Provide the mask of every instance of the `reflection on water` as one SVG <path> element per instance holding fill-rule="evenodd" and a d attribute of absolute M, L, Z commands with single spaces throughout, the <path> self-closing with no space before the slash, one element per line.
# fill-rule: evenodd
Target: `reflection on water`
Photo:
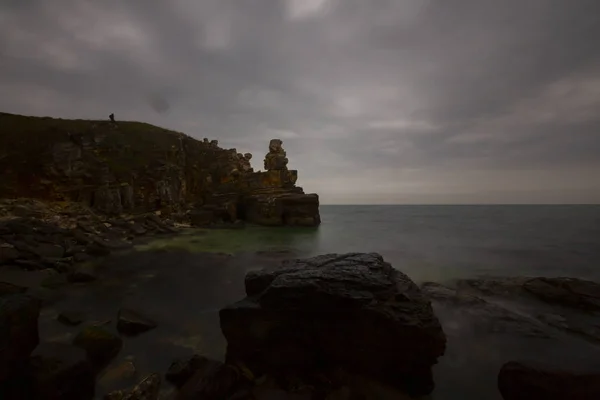
<path fill-rule="evenodd" d="M 598 222 L 596 209 L 580 211 L 570 218 L 556 218 L 556 229 L 551 231 L 544 224 L 536 231 L 535 218 L 527 213 L 488 210 L 488 218 L 483 210 L 451 212 L 443 208 L 422 208 L 393 212 L 379 208 L 353 213 L 352 208 L 330 209 L 323 207 L 323 225 L 318 229 L 252 228 L 241 230 L 198 230 L 182 236 L 158 241 L 138 247 L 139 252 L 106 258 L 100 267 L 101 279 L 95 283 L 68 287 L 64 297 L 45 310 L 40 320 L 40 331 L 45 340 L 67 341 L 82 327 L 66 327 L 56 322 L 56 313 L 65 310 L 81 311 L 86 315 L 86 323 L 109 322 L 106 328 L 114 330 L 119 307 L 128 307 L 145 313 L 158 322 L 159 327 L 134 338 L 125 338 L 124 347 L 114 365 L 121 365 L 126 359 L 134 361 L 138 375 L 151 372 L 165 372 L 173 359 L 199 353 L 216 358 L 224 357 L 225 343 L 219 328 L 218 309 L 244 296 L 243 280 L 247 271 L 275 264 L 282 258 L 348 251 L 380 252 L 387 260 L 417 281 L 471 277 L 488 272 L 498 275 L 563 275 L 595 277 L 599 272 L 589 266 L 600 260 L 599 251 L 588 243 L 592 234 L 589 225 Z M 548 338 L 531 338 L 508 334 L 490 334 L 470 329 L 473 321 L 451 309 L 436 305 L 436 310 L 448 335 L 448 351 L 435 368 L 437 387 L 433 399 L 438 400 L 461 399 L 500 399 L 496 387 L 496 377 L 501 365 L 511 359 L 561 360 L 564 366 L 594 365 L 600 358 L 598 347 L 582 340 L 558 335 Z M 108 378 L 99 389 L 98 396 L 111 389 L 122 387 L 127 380 L 115 379 L 113 383 Z M 550 219 L 553 214 L 545 211 L 542 215 Z"/>

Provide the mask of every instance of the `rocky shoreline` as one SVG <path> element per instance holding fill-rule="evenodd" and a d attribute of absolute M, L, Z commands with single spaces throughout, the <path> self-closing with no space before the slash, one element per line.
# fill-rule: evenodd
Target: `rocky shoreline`
<path fill-rule="evenodd" d="M 161 217 L 161 213 L 147 213 L 139 215 L 112 217 L 96 213 L 78 204 L 65 204 L 48 203 L 30 199 L 17 199 L 15 200 L 1 200 L 0 205 L 0 267 L 5 268 L 13 268 L 31 271 L 47 271 L 51 275 L 59 275 L 69 282 L 82 282 L 95 280 L 93 269 L 88 262 L 107 255 L 132 248 L 137 243 L 161 235 L 173 235 L 190 226 L 185 224 L 179 224 L 168 218 Z M 60 283 L 56 278 L 54 283 Z"/>
<path fill-rule="evenodd" d="M 447 346 L 468 332 L 453 330 L 451 311 L 470 321 L 466 326 L 470 331 L 557 341 L 565 334 L 596 345 L 599 314 L 600 284 L 571 278 L 488 278 L 460 280 L 447 285 L 429 282 L 418 286 L 376 254 L 351 253 L 325 255 L 304 259 L 284 261 L 247 274 L 245 280 L 246 298 L 220 309 L 220 326 L 228 345 L 224 362 L 198 355 L 173 362 L 170 368 L 143 376 L 137 385 L 107 394 L 104 399 L 216 399 L 264 400 L 271 399 L 415 399 L 430 394 L 435 386 L 431 368 L 446 356 Z M 94 399 L 95 385 L 111 376 L 133 376 L 135 365 L 127 358 L 107 369 L 107 365 L 122 352 L 123 341 L 149 334 L 162 323 L 135 309 L 115 309 L 113 321 L 81 324 L 83 318 L 75 313 L 61 312 L 58 319 L 79 331 L 68 343 L 49 343 L 39 338 L 37 320 L 43 305 L 36 296 L 14 285 L 1 284 L 0 331 L 10 328 L 0 341 L 0 380 L 6 399 Z M 550 364 L 544 365 L 507 358 L 497 372 L 498 391 L 505 400 L 524 399 L 597 399 L 599 392 L 600 368 L 569 372 Z M 27 387 L 31 392 L 18 392 Z"/>

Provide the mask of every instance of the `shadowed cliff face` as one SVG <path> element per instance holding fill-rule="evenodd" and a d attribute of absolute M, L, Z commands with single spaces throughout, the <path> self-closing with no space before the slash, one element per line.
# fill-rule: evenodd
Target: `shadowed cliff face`
<path fill-rule="evenodd" d="M 303 194 L 302 189 L 294 186 L 297 176 L 296 171 L 280 170 L 255 173 L 250 165 L 251 154 L 237 153 L 236 149 L 221 149 L 216 141 L 198 141 L 184 134 L 137 122 L 120 122 L 54 119 L 46 117 L 30 117 L 0 113 L 0 168 L 3 172 L 3 179 L 0 185 L 0 198 L 28 197 L 56 201 L 79 201 L 107 214 L 119 214 L 123 212 L 145 212 L 159 210 L 182 211 L 207 205 L 227 210 L 228 219 L 238 219 L 238 213 L 230 210 L 240 210 L 240 216 L 262 214 L 268 211 L 263 207 L 259 211 L 244 209 L 258 202 L 245 200 L 259 194 L 260 199 Z M 298 220 L 303 224 L 318 225 L 318 198 L 310 198 L 316 206 L 311 208 L 311 220 L 307 221 L 304 216 L 296 217 L 277 205 L 277 212 L 266 215 L 284 224 Z M 261 217 L 252 222 L 261 223 Z"/>

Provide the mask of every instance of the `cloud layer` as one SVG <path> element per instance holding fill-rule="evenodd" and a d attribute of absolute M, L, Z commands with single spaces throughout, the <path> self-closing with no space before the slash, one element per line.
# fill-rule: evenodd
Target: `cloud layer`
<path fill-rule="evenodd" d="M 171 0 L 92 1 L 88 0 L 10 0 L 0 3 L 0 111 L 77 118 L 104 118 L 113 111 L 118 120 L 141 120 L 184 132 L 198 138 L 217 138 L 221 145 L 254 153 L 254 168 L 260 168 L 271 137 L 282 138 L 292 167 L 299 170 L 299 182 L 307 191 L 320 193 L 323 203 L 401 203 L 600 202 L 600 55 L 595 38 L 600 37 L 600 3 L 596 0 L 503 0 Z"/>

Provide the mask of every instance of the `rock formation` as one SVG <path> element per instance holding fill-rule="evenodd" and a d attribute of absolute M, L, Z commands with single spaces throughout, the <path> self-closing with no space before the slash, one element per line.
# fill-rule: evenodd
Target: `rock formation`
<path fill-rule="evenodd" d="M 307 259 L 284 261 L 280 268 L 247 273 L 245 283 L 247 298 L 220 310 L 221 329 L 228 342 L 226 359 L 228 363 L 242 363 L 255 375 L 269 374 L 281 379 L 291 375 L 310 383 L 319 374 L 326 381 L 347 380 L 339 377 L 340 373 L 352 382 L 352 376 L 360 376 L 399 389 L 411 395 L 429 394 L 434 389 L 431 368 L 444 353 L 446 340 L 440 324 L 433 312 L 430 301 L 408 277 L 385 262 L 379 254 L 329 254 Z"/>
<path fill-rule="evenodd" d="M 231 221 L 245 219 L 257 224 L 278 225 L 288 224 L 316 226 L 320 223 L 317 195 L 305 195 L 301 188 L 295 186 L 297 171 L 287 171 L 287 159 L 278 139 L 272 140 L 265 162 L 267 172 L 254 172 L 250 164 L 251 154 L 240 154 L 234 149 L 219 148 L 217 140 L 197 140 L 180 133 L 137 122 L 120 122 L 118 131 L 109 121 L 90 121 L 29 117 L 0 113 L 0 170 L 4 171 L 0 186 L 0 198 L 32 198 L 47 201 L 81 202 L 106 215 L 135 214 L 156 211 L 166 213 L 183 214 L 191 209 L 198 209 L 199 221 Z"/>
<path fill-rule="evenodd" d="M 269 144 L 269 151 L 265 157 L 264 164 L 264 169 L 268 171 L 277 170 L 287 170 L 288 159 L 287 159 L 285 151 L 282 146 L 282 141 L 279 139 L 272 139 Z"/>

